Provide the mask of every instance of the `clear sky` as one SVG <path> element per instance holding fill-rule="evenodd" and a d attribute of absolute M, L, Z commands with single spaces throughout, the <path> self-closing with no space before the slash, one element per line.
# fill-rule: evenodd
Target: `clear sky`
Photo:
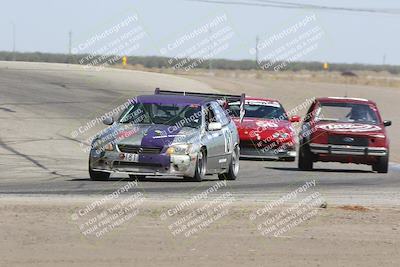
<path fill-rule="evenodd" d="M 12 22 L 16 27 L 16 51 L 68 53 L 68 31 L 72 31 L 72 41 L 74 49 L 97 33 L 101 33 L 130 16 L 138 16 L 136 24 L 141 26 L 146 33 L 146 37 L 140 41 L 140 48 L 133 50 L 130 55 L 161 55 L 160 49 L 167 47 L 176 40 L 218 17 L 225 16 L 224 24 L 228 25 L 234 33 L 227 42 L 230 46 L 223 49 L 214 57 L 234 59 L 254 59 L 254 55 L 249 52 L 255 45 L 256 36 L 259 35 L 261 40 L 266 40 L 273 35 L 281 32 L 308 17 L 316 15 L 312 25 L 320 27 L 324 33 L 317 41 L 319 46 L 299 59 L 307 61 L 313 60 L 335 62 L 382 64 L 384 55 L 386 64 L 400 65 L 400 14 L 386 14 L 356 13 L 340 11 L 306 10 L 245 6 L 210 4 L 179 0 L 36 0 L 2 0 L 0 12 L 0 51 L 12 51 Z M 390 8 L 400 10 L 400 0 L 318 0 L 310 1 L 304 0 L 295 2 L 346 7 L 373 8 Z M 164 55 L 171 56 L 177 55 L 179 49 L 167 50 Z M 260 52 L 261 56 L 279 47 L 274 43 L 275 47 Z M 194 42 L 200 42 L 202 37 L 194 39 Z M 193 43 L 187 46 L 181 49 L 189 49 Z M 295 34 L 286 40 L 294 39 Z"/>

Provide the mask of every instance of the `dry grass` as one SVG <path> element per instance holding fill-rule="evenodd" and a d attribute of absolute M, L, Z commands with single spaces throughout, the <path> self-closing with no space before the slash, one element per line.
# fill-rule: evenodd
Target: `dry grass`
<path fill-rule="evenodd" d="M 359 205 L 345 205 L 343 206 L 339 206 L 338 208 L 343 210 L 352 211 L 356 211 L 365 212 L 371 210 L 363 206 Z"/>
<path fill-rule="evenodd" d="M 400 88 L 400 75 L 392 74 L 388 72 L 360 71 L 353 71 L 358 76 L 351 77 L 343 76 L 341 72 L 335 71 L 309 71 L 305 70 L 296 72 L 291 71 L 277 72 L 273 71 L 251 70 L 218 70 L 216 69 L 211 71 L 203 69 L 196 69 L 188 71 L 180 70 L 175 70 L 167 68 L 146 68 L 141 65 L 128 65 L 124 67 L 121 65 L 116 65 L 113 67 L 128 69 L 154 72 L 161 73 L 181 75 L 211 76 L 216 77 L 252 79 L 271 81 L 272 80 L 302 81 L 311 82 L 320 82 L 346 84 L 391 87 Z"/>

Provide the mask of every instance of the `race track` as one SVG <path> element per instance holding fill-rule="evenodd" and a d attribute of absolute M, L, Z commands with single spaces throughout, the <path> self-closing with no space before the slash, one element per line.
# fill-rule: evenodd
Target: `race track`
<path fill-rule="evenodd" d="M 175 76 L 146 72 L 110 69 L 100 71 L 86 70 L 79 66 L 58 64 L 0 62 L 0 155 L 0 194 L 38 194 L 89 195 L 109 193 L 122 186 L 126 181 L 124 176 L 115 176 L 108 182 L 93 182 L 89 180 L 87 169 L 87 152 L 81 150 L 86 139 L 104 126 L 98 123 L 87 132 L 74 137 L 70 134 L 88 122 L 122 104 L 129 98 L 146 92 L 152 93 L 155 87 L 171 90 L 213 91 L 212 87 L 204 82 Z M 400 166 L 393 162 L 388 174 L 373 173 L 369 166 L 317 163 L 315 172 L 302 172 L 297 170 L 295 162 L 242 161 L 241 163 L 240 178 L 236 181 L 229 181 L 226 189 L 235 194 L 238 199 L 251 199 L 260 200 L 273 199 L 291 191 L 309 181 L 315 179 L 317 184 L 315 189 L 330 203 L 356 203 L 397 204 L 400 196 Z M 180 179 L 149 178 L 141 182 L 138 190 L 142 190 L 148 197 L 159 198 L 172 198 L 195 194 L 205 190 L 218 180 L 216 176 L 208 176 L 204 183 L 184 182 Z"/>

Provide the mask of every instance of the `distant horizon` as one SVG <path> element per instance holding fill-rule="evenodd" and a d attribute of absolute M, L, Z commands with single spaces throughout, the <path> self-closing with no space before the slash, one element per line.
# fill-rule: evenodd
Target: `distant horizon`
<path fill-rule="evenodd" d="M 339 65 L 341 64 L 346 65 L 355 65 L 376 66 L 387 66 L 400 67 L 400 64 L 373 64 L 369 63 L 351 62 L 332 62 L 313 60 L 299 60 L 292 63 L 321 63 L 321 64 L 325 63 Z M 67 56 L 70 54 L 66 53 L 35 51 L 15 51 L 18 54 L 22 54 L 37 53 L 46 54 L 63 55 Z M 250 61 L 255 62 L 255 59 L 248 58 L 240 59 L 217 58 L 212 58 L 212 60 L 217 60 L 238 61 Z M 172 58 L 171 57 L 159 55 L 130 55 L 127 57 L 142 57 L 144 58 L 149 57 L 170 58 Z M 0 53 L 4 53 L 3 52 L 12 54 L 13 52 L 14 51 L 1 50 L 0 49 Z M 72 54 L 72 56 L 83 55 L 85 54 Z M 31 61 L 34 62 L 43 62 L 45 61 Z M 51 63 L 53 62 L 44 62 L 46 63 Z M 18 61 L 20 60 L 15 60 Z"/>

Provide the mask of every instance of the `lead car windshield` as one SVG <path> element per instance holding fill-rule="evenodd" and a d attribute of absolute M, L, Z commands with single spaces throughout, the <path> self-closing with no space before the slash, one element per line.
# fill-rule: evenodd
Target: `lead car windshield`
<path fill-rule="evenodd" d="M 201 125 L 201 105 L 185 105 L 153 103 L 137 103 L 129 106 L 122 114 L 119 119 L 120 123 L 149 124 L 161 124 L 174 126 L 181 127 L 186 127 L 199 128 Z"/>
<path fill-rule="evenodd" d="M 367 104 L 349 103 L 320 103 L 319 107 L 316 112 L 315 119 L 321 121 L 327 121 L 350 122 L 358 122 L 374 124 L 380 123 L 379 122 L 376 109 Z"/>
<path fill-rule="evenodd" d="M 245 104 L 245 117 L 251 118 L 274 119 L 282 119 L 287 120 L 287 117 L 285 111 L 281 105 L 279 104 L 269 105 L 249 104 Z M 240 104 L 238 103 L 232 103 L 230 104 L 229 104 L 228 108 L 232 117 L 240 117 Z"/>

